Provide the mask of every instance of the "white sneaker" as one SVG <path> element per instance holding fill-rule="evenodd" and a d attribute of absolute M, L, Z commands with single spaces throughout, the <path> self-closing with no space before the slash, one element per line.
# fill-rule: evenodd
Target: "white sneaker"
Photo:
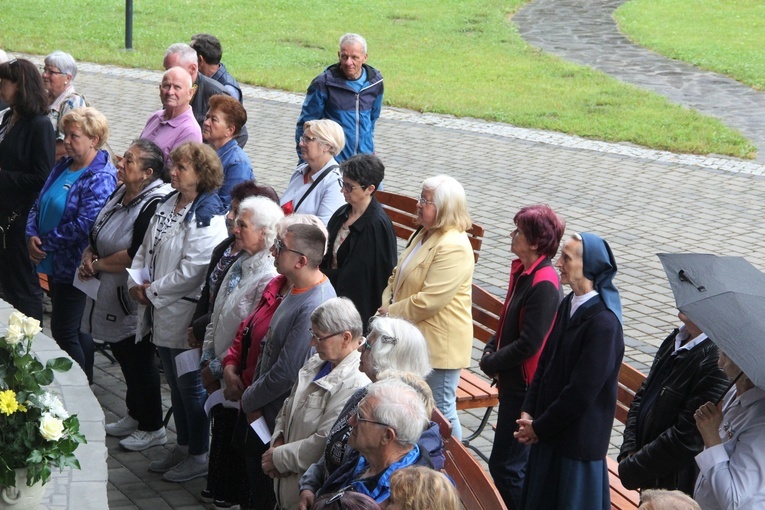
<path fill-rule="evenodd" d="M 182 462 L 187 458 L 187 454 L 181 451 L 180 447 L 176 446 L 173 448 L 165 451 L 165 454 L 157 460 L 151 462 L 149 469 L 150 471 L 160 473 L 165 473 Z"/>
<path fill-rule="evenodd" d="M 183 482 L 191 480 L 198 477 L 206 476 L 208 472 L 208 462 L 199 462 L 189 455 L 187 458 L 168 471 L 164 473 L 163 478 L 164 480 L 172 482 Z"/>
<path fill-rule="evenodd" d="M 115 423 L 107 424 L 105 427 L 106 434 L 111 436 L 120 437 L 128 436 L 137 430 L 139 422 L 129 415 L 126 415 Z"/>
<path fill-rule="evenodd" d="M 164 427 L 163 427 L 155 431 L 145 431 L 137 430 L 127 437 L 120 441 L 120 445 L 124 448 L 131 451 L 141 451 L 154 446 L 163 445 L 167 443 L 166 431 Z"/>

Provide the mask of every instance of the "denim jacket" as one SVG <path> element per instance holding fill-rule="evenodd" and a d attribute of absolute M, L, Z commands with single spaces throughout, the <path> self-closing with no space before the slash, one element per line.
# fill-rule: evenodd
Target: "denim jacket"
<path fill-rule="evenodd" d="M 38 236 L 42 242 L 41 249 L 53 257 L 53 283 L 71 283 L 77 268 L 80 263 L 82 253 L 88 244 L 88 234 L 98 214 L 111 194 L 116 189 L 116 169 L 111 162 L 107 151 L 99 150 L 95 158 L 71 188 L 68 194 L 63 214 L 57 227 L 43 235 L 38 234 L 38 221 L 39 195 L 27 217 L 26 237 Z M 72 158 L 67 157 L 61 159 L 53 168 L 40 193 L 41 197 L 63 172 L 67 171 L 72 162 Z"/>

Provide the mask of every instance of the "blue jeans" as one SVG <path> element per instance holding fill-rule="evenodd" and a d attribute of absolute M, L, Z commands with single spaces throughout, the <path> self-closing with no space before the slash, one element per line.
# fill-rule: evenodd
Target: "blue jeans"
<path fill-rule="evenodd" d="M 78 363 L 87 377 L 89 384 L 93 383 L 94 345 L 90 335 L 80 333 L 80 326 L 85 307 L 86 295 L 71 284 L 59 283 L 52 283 L 50 286 L 52 306 L 51 321 L 50 325 L 52 336 L 61 349 L 65 351 L 72 359 Z"/>
<path fill-rule="evenodd" d="M 508 509 L 509 510 L 520 509 L 524 477 L 529 454 L 529 446 L 519 443 L 512 434 L 519 429 L 516 420 L 520 417 L 521 409 L 525 396 L 524 394 L 505 394 L 500 389 L 495 437 L 489 461 L 489 470 L 496 486 Z"/>
<path fill-rule="evenodd" d="M 166 378 L 170 387 L 174 419 L 177 431 L 177 443 L 182 446 L 188 446 L 189 455 L 199 455 L 207 452 L 209 448 L 209 420 L 204 410 L 204 405 L 207 395 L 202 385 L 199 370 L 189 372 L 178 378 L 176 372 L 175 357 L 187 350 L 181 349 L 175 349 L 164 347 L 157 347 L 163 367 Z"/>
<path fill-rule="evenodd" d="M 462 429 L 458 418 L 456 406 L 456 392 L 459 382 L 461 369 L 434 369 L 427 378 L 427 382 L 431 389 L 437 407 L 451 423 L 452 427 L 452 436 L 459 440 L 462 440 Z"/>

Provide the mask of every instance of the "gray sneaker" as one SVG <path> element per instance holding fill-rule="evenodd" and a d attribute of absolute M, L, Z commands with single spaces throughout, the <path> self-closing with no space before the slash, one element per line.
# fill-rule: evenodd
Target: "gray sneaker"
<path fill-rule="evenodd" d="M 136 431 L 139 424 L 140 423 L 129 415 L 126 415 L 115 423 L 107 424 L 105 427 L 105 431 L 107 435 L 118 437 L 122 437 L 127 436 Z"/>
<path fill-rule="evenodd" d="M 120 445 L 124 448 L 131 451 L 142 451 L 153 446 L 158 446 L 166 444 L 167 440 L 165 427 L 163 427 L 155 431 L 145 431 L 137 430 L 125 438 L 120 441 Z"/>
<path fill-rule="evenodd" d="M 199 462 L 190 456 L 168 471 L 164 473 L 163 478 L 164 480 L 172 482 L 183 482 L 191 480 L 198 477 L 206 476 L 208 472 L 208 462 Z"/>
<path fill-rule="evenodd" d="M 177 445 L 174 448 L 166 450 L 163 456 L 157 460 L 151 462 L 149 469 L 151 472 L 164 473 L 170 470 L 182 462 L 187 458 L 187 454 L 183 453 Z"/>

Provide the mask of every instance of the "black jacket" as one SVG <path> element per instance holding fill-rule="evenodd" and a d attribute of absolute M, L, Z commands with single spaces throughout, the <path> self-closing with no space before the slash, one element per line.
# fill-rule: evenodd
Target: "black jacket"
<path fill-rule="evenodd" d="M 578 307 L 573 317 L 569 318 L 573 291 L 563 301 L 558 311 L 552 332 L 544 349 L 534 378 L 525 398 L 522 409 L 533 417 L 533 427 L 540 441 L 552 447 L 558 455 L 571 459 L 591 461 L 604 459 L 607 453 L 615 413 L 618 378 L 624 351 L 622 326 L 617 316 L 606 307 L 599 295 Z"/>
<path fill-rule="evenodd" d="M 718 350 L 709 338 L 690 350 L 682 350 L 673 355 L 675 340 L 679 330 L 675 329 L 664 341 L 658 351 L 648 376 L 636 394 L 629 412 L 619 459 L 619 475 L 624 486 L 629 489 L 644 489 L 657 488 L 683 491 L 691 496 L 698 472 L 694 458 L 704 447 L 692 414 L 707 401 L 716 402 L 726 389 L 727 380 L 722 370 L 717 366 Z M 635 455 L 627 456 L 630 451 L 635 451 Z"/>
<path fill-rule="evenodd" d="M 333 247 L 339 231 L 351 211 L 350 205 L 341 206 L 333 215 L 328 224 L 328 251 L 320 267 L 328 277 L 338 296 L 348 297 L 354 304 L 360 313 L 366 333 L 367 321 L 381 305 L 382 295 L 397 259 L 397 249 L 396 238 L 392 223 L 377 200 L 373 197 L 365 212 L 349 228 L 350 232 L 337 251 L 338 269 L 331 269 Z"/>
<path fill-rule="evenodd" d="M 48 117 L 43 114 L 34 117 L 19 119 L 13 127 L 9 128 L 0 144 L 0 216 L 6 218 L 15 213 L 21 216 L 20 223 L 25 226 L 28 213 L 44 184 L 54 164 L 55 138 L 53 127 Z M 1 121 L 4 125 L 10 121 L 12 113 L 9 109 Z"/>
<path fill-rule="evenodd" d="M 201 343 L 204 339 L 207 325 L 211 322 L 212 314 L 212 306 L 220 284 L 225 277 L 233 262 L 229 263 L 223 270 L 217 281 L 215 289 L 210 287 L 210 275 L 217 265 L 223 256 L 227 248 L 233 244 L 235 240 L 235 236 L 231 235 L 220 243 L 213 249 L 210 262 L 205 277 L 203 289 L 199 299 L 197 302 L 191 325 L 195 339 Z"/>

